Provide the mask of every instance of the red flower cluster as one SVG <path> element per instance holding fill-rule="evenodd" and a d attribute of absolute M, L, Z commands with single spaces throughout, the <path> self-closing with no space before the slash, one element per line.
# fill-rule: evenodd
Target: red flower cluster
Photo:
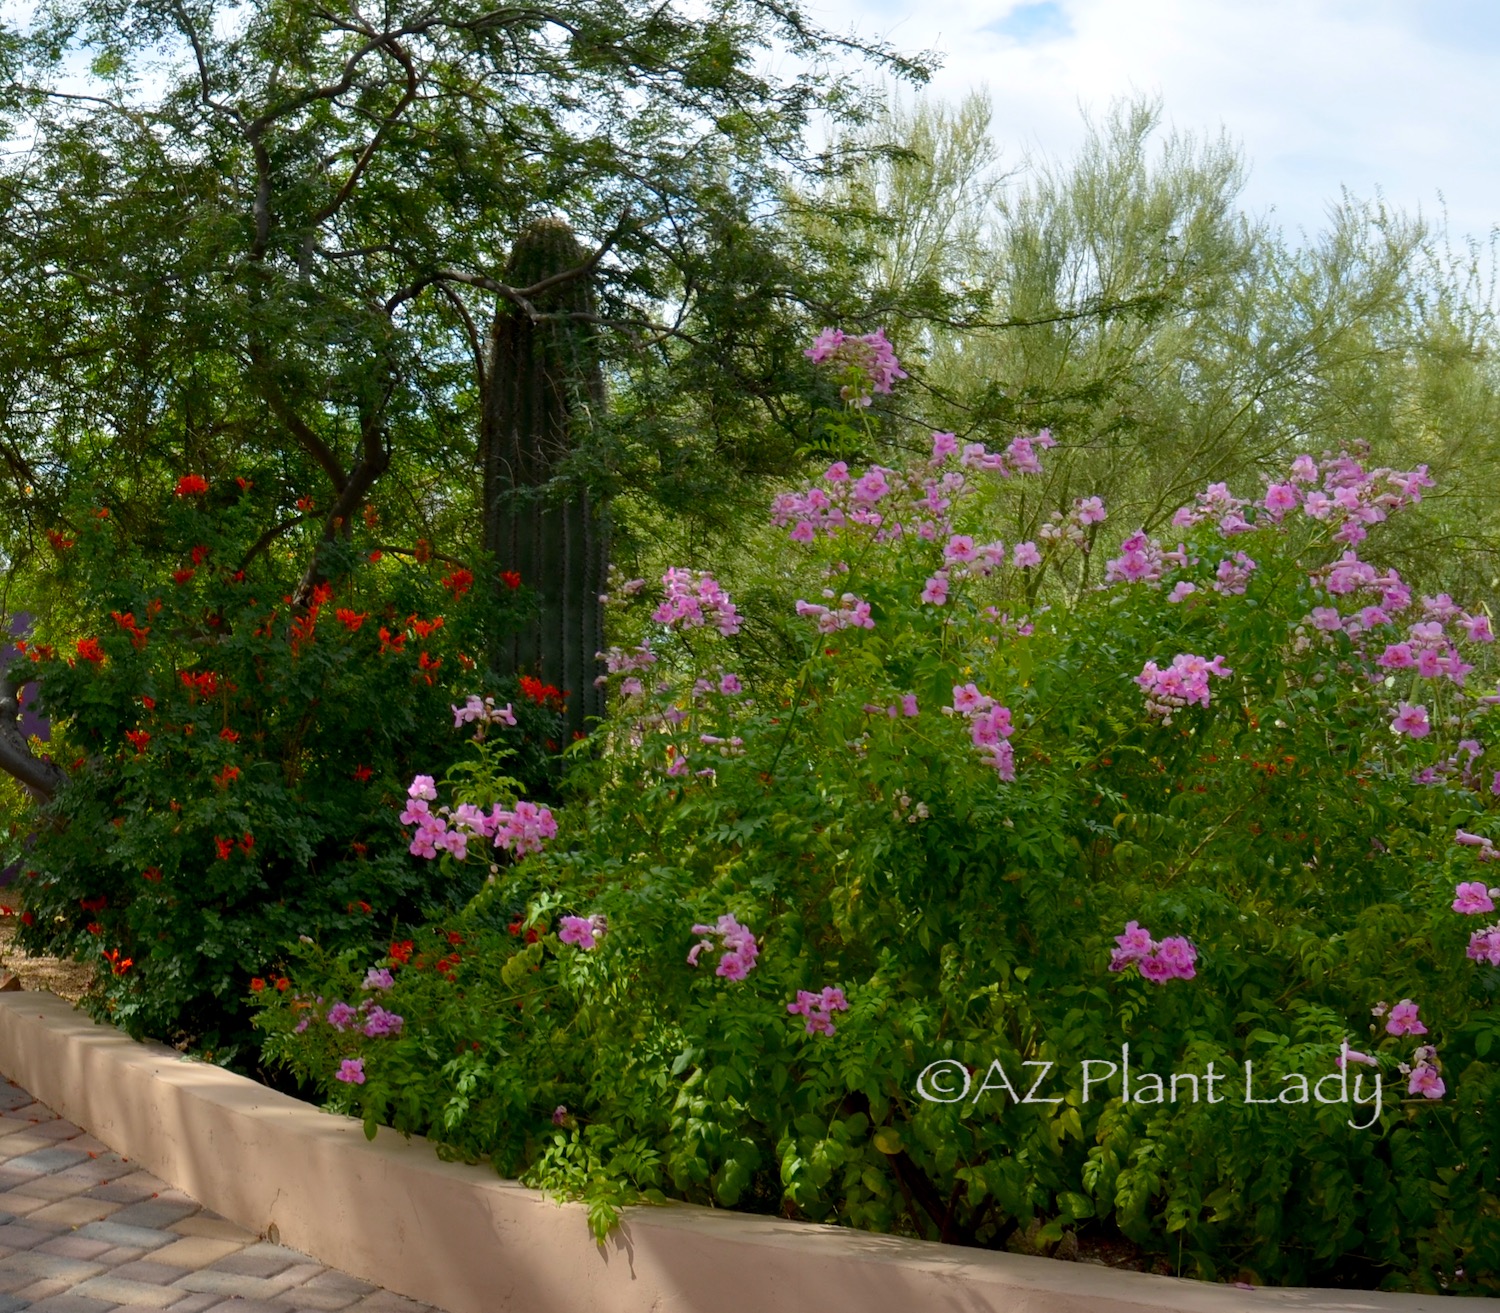
<path fill-rule="evenodd" d="M 501 579 L 509 589 L 516 590 L 520 588 L 522 581 L 520 575 L 514 571 L 505 571 L 500 574 Z"/>
<path fill-rule="evenodd" d="M 105 660 L 105 656 L 96 637 L 91 637 L 78 640 L 76 647 L 79 657 L 96 665 L 102 665 Z"/>
<path fill-rule="evenodd" d="M 193 474 L 184 476 L 179 481 L 175 490 L 175 496 L 182 497 L 206 494 L 209 486 L 204 476 Z"/>
<path fill-rule="evenodd" d="M 66 551 L 76 545 L 76 540 L 68 537 L 58 530 L 46 530 L 46 536 L 53 549 L 59 552 Z"/>
<path fill-rule="evenodd" d="M 530 676 L 522 676 L 519 681 L 522 694 L 538 706 L 549 706 L 555 710 L 562 710 L 566 693 L 549 684 L 544 684 L 537 678 Z"/>
<path fill-rule="evenodd" d="M 120 628 L 130 635 L 132 644 L 138 651 L 146 646 L 150 631 L 149 627 L 141 629 L 132 612 L 121 613 L 113 610 L 111 617 Z"/>
<path fill-rule="evenodd" d="M 121 958 L 118 948 L 109 950 L 101 950 L 103 957 L 111 963 L 112 973 L 117 976 L 125 974 L 133 964 L 133 958 Z"/>
<path fill-rule="evenodd" d="M 466 569 L 456 569 L 441 579 L 441 586 L 450 591 L 456 600 L 468 592 L 474 583 L 474 575 Z"/>
<path fill-rule="evenodd" d="M 414 943 L 411 939 L 401 941 L 393 941 L 390 946 L 390 957 L 393 963 L 399 965 L 407 964 L 410 960 L 414 949 Z"/>
<path fill-rule="evenodd" d="M 368 617 L 368 613 L 358 613 L 349 608 L 340 608 L 335 611 L 336 618 L 350 633 L 357 632 Z"/>
<path fill-rule="evenodd" d="M 184 686 L 204 697 L 216 696 L 222 687 L 225 692 L 234 692 L 234 687 L 226 681 L 221 687 L 217 673 L 210 671 L 195 672 L 181 671 L 179 677 Z"/>
<path fill-rule="evenodd" d="M 125 736 L 135 749 L 138 755 L 144 754 L 152 736 L 149 732 L 142 730 L 131 730 L 125 732 Z"/>

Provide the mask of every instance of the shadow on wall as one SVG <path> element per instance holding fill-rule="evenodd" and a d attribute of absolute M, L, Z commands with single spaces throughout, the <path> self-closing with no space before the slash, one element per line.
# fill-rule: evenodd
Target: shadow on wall
<path fill-rule="evenodd" d="M 28 709 L 28 703 L 34 703 L 36 696 L 36 685 L 29 685 L 22 691 L 20 699 L 22 710 L 20 725 L 23 734 L 36 736 L 43 741 L 50 739 L 48 722 Z M 28 613 L 17 613 L 8 621 L 8 636 L 13 639 L 23 636 L 29 628 L 31 619 Z M 7 642 L 0 646 L 0 671 L 4 670 L 19 654 L 14 646 Z M 0 887 L 10 884 L 20 873 L 20 865 L 13 865 L 0 872 Z"/>

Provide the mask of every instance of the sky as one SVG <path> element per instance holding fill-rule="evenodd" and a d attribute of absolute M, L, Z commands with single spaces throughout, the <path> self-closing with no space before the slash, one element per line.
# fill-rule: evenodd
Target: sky
<path fill-rule="evenodd" d="M 830 29 L 883 38 L 902 51 L 936 50 L 944 60 L 929 89 L 955 101 L 972 88 L 987 87 L 995 109 L 992 132 L 1006 167 L 1040 156 L 1068 159 L 1084 139 L 1084 111 L 1101 117 L 1114 100 L 1140 93 L 1160 97 L 1168 126 L 1216 136 L 1221 128 L 1242 147 L 1251 171 L 1243 202 L 1295 235 L 1320 231 L 1342 188 L 1369 200 L 1379 191 L 1392 206 L 1440 221 L 1445 208 L 1452 236 L 1485 239 L 1500 222 L 1500 0 L 807 0 L 808 13 Z"/>

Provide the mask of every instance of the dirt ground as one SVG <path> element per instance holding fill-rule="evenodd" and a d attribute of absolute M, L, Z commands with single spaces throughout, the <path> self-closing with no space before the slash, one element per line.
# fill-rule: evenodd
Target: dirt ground
<path fill-rule="evenodd" d="M 91 970 L 86 964 L 49 958 L 31 958 L 14 946 L 15 924 L 7 918 L 0 920 L 0 984 L 8 976 L 15 975 L 25 990 L 48 990 L 75 1003 L 83 996 L 91 975 Z"/>

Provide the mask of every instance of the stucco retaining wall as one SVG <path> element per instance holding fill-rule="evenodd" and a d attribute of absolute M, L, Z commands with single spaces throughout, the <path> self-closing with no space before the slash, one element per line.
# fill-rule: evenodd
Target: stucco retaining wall
<path fill-rule="evenodd" d="M 429 1144 L 382 1129 L 372 1143 L 353 1119 L 337 1117 L 160 1045 L 137 1043 L 47 993 L 0 994 L 0 1071 L 111 1147 L 223 1215 L 359 1277 L 455 1313 L 823 1313 L 1235 1313 L 1266 1309 L 1366 1313 L 1452 1313 L 1453 1301 L 1431 1297 L 1289 1289 L 1252 1291 L 1044 1259 L 976 1251 L 682 1205 L 628 1210 L 623 1226 L 602 1249 L 589 1236 L 582 1206 L 556 1204 L 481 1167 L 440 1162 Z M 1475 1313 L 1500 1313 L 1500 1300 L 1474 1299 L 1460 1306 Z"/>

